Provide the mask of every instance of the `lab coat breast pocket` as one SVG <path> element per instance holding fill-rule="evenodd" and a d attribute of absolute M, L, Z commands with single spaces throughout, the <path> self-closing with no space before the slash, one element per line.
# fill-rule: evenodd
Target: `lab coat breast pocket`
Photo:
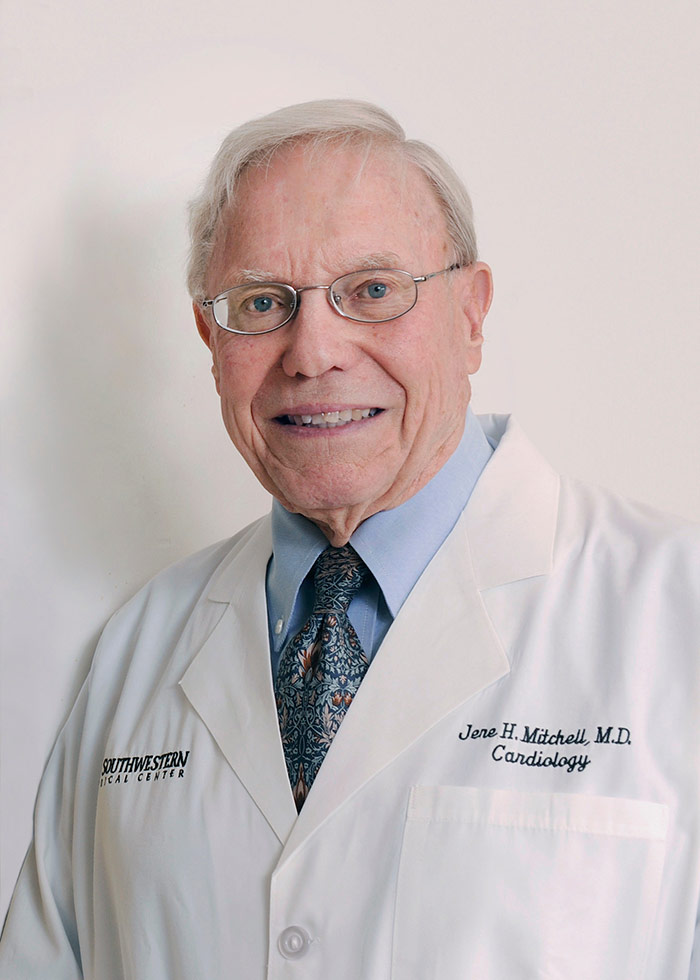
<path fill-rule="evenodd" d="M 411 791 L 399 868 L 393 955 L 393 980 L 477 980 L 639 980 L 643 977 L 647 946 L 655 915 L 663 865 L 668 807 L 645 801 L 556 793 L 534 793 L 453 786 L 416 786 Z"/>

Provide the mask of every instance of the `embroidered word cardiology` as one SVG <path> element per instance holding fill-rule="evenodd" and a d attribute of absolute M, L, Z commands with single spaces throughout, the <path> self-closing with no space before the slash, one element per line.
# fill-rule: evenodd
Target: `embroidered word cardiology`
<path fill-rule="evenodd" d="M 177 750 L 157 755 L 149 754 L 142 756 L 104 758 L 99 787 L 132 782 L 153 782 L 175 778 L 184 778 L 190 751 Z"/>
<path fill-rule="evenodd" d="M 550 753 L 546 750 L 548 746 L 588 746 L 592 743 L 585 728 L 579 728 L 575 731 L 552 730 L 544 726 L 519 725 L 513 722 L 503 722 L 500 727 L 478 727 L 470 723 L 458 734 L 461 741 L 482 740 L 496 740 L 490 755 L 494 762 L 505 763 L 537 768 L 563 768 L 569 773 L 584 772 L 593 759 L 587 754 L 574 751 L 568 754 L 557 752 Z M 631 742 L 631 731 L 623 726 L 612 726 L 596 726 L 594 744 L 629 746 Z M 538 747 L 533 750 L 518 751 L 511 743 L 515 741 Z"/>

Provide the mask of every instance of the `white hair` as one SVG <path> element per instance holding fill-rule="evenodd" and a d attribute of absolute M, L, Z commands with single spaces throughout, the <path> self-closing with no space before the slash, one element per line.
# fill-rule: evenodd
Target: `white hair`
<path fill-rule="evenodd" d="M 377 106 L 361 101 L 340 99 L 313 101 L 289 106 L 243 124 L 226 137 L 213 161 L 201 194 L 189 205 L 189 222 L 191 245 L 188 267 L 187 284 L 193 300 L 205 298 L 205 280 L 221 212 L 235 198 L 237 183 L 244 170 L 269 161 L 280 147 L 303 140 L 315 145 L 327 143 L 358 142 L 371 146 L 375 144 L 396 150 L 408 161 L 416 165 L 429 181 L 444 214 L 449 237 L 454 248 L 453 261 L 465 265 L 476 262 L 477 252 L 471 202 L 466 188 L 452 167 L 430 146 L 420 141 L 407 140 L 403 129 L 389 113 Z"/>

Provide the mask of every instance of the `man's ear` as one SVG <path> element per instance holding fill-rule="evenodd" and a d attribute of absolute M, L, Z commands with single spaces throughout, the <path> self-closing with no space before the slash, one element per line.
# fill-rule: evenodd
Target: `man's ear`
<path fill-rule="evenodd" d="M 473 265 L 472 290 L 480 324 L 482 323 L 490 308 L 493 296 L 493 279 L 490 267 L 486 263 L 478 262 Z"/>
<path fill-rule="evenodd" d="M 217 391 L 220 395 L 219 380 L 219 375 L 216 352 L 214 349 L 212 331 L 206 316 L 197 302 L 193 302 L 193 310 L 198 332 L 200 336 L 211 352 L 213 361 L 211 370 L 215 381 Z"/>
<path fill-rule="evenodd" d="M 212 350 L 212 341 L 211 328 L 204 313 L 198 303 L 195 300 L 192 305 L 198 332 L 200 336 L 209 349 Z"/>
<path fill-rule="evenodd" d="M 463 309 L 465 316 L 465 327 L 469 332 L 467 339 L 467 344 L 469 351 L 469 364 L 468 369 L 470 374 L 476 373 L 481 364 L 481 349 L 484 339 L 482 330 L 483 322 L 489 310 L 493 295 L 493 281 L 490 267 L 486 263 L 477 262 L 466 268 L 467 275 L 464 282 Z"/>

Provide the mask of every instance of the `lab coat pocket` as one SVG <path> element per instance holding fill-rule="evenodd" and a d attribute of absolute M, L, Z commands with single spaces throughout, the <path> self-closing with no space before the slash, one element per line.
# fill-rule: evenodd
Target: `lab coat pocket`
<path fill-rule="evenodd" d="M 411 792 L 402 847 L 396 902 L 392 977 L 396 980 L 603 980 L 641 980 L 657 904 L 664 856 L 668 810 L 665 805 L 635 800 L 557 793 L 535 793 L 453 786 L 415 786 Z"/>

